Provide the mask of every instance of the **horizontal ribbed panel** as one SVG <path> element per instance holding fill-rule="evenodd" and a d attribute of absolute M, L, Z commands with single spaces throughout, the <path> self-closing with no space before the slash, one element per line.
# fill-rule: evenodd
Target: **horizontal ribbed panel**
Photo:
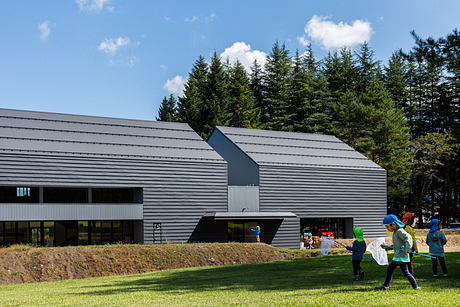
<path fill-rule="evenodd" d="M 153 241 L 153 223 L 162 223 L 162 242 L 187 242 L 202 216 L 207 212 L 227 212 L 227 175 L 226 164 L 221 162 L 173 161 L 118 159 L 80 158 L 58 157 L 27 155 L 8 155 L 0 154 L 0 184 L 15 186 L 61 186 L 84 187 L 134 187 L 143 188 L 144 242 L 148 243 Z"/>
<path fill-rule="evenodd" d="M 52 221 L 75 220 L 143 220 L 143 206 L 138 204 L 0 204 L 0 221 Z"/>
<path fill-rule="evenodd" d="M 386 231 L 381 222 L 386 213 L 386 174 L 384 170 L 332 169 L 325 168 L 295 167 L 286 168 L 277 166 L 260 166 L 260 211 L 289 211 L 294 213 L 300 218 L 348 217 L 354 219 L 354 226 L 362 227 L 366 236 L 373 237 L 385 235 Z"/>
<path fill-rule="evenodd" d="M 307 165 L 315 167 L 358 168 L 380 169 L 382 168 L 332 135 L 325 135 L 287 132 L 225 127 L 217 127 L 216 129 L 226 136 L 229 140 L 249 157 L 259 165 Z"/>
<path fill-rule="evenodd" d="M 191 159 L 224 161 L 223 159 L 186 124 L 176 123 L 132 120 L 38 112 L 0 109 L 0 151 L 9 153 L 24 152 L 49 155 L 58 154 L 81 156 L 94 156 L 147 157 L 173 159 Z"/>

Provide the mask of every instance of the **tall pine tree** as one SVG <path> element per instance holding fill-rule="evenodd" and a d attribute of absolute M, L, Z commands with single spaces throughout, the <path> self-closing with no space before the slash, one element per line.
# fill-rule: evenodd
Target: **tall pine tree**
<path fill-rule="evenodd" d="M 158 115 L 156 118 L 157 121 L 165 121 L 172 122 L 177 121 L 178 117 L 177 110 L 177 102 L 175 97 L 171 94 L 169 98 L 165 97 L 163 99 L 161 104 L 159 108 Z"/>
<path fill-rule="evenodd" d="M 281 46 L 277 41 L 274 45 L 265 65 L 265 71 L 263 80 L 264 98 L 260 107 L 261 111 L 261 121 L 265 124 L 266 128 L 276 130 L 287 130 L 286 124 L 290 114 L 287 113 L 287 103 L 289 92 L 289 81 L 291 69 L 291 60 L 289 56 L 289 53 L 284 44 Z"/>

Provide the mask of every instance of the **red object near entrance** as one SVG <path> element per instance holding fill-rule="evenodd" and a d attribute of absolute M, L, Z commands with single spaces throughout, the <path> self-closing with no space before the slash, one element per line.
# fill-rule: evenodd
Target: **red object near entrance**
<path fill-rule="evenodd" d="M 333 239 L 334 239 L 334 236 L 332 232 L 326 229 L 319 229 L 313 234 L 320 237 L 322 236 L 329 237 Z"/>

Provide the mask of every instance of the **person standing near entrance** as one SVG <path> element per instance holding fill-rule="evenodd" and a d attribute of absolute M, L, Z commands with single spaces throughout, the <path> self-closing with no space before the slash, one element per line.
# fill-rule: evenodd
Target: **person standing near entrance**
<path fill-rule="evenodd" d="M 254 231 L 256 236 L 256 240 L 259 244 L 260 242 L 260 235 L 261 229 L 260 231 L 260 226 L 256 226 L 256 227 L 251 229 L 251 231 Z"/>

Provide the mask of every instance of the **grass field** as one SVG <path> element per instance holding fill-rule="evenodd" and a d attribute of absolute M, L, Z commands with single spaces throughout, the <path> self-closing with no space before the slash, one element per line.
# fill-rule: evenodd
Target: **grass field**
<path fill-rule="evenodd" d="M 0 286 L 0 306 L 57 306 L 61 305 L 70 306 L 215 306 L 344 306 L 460 306 L 460 252 L 446 254 L 446 262 L 451 275 L 447 278 L 431 279 L 431 260 L 420 256 L 415 258 L 415 266 L 416 278 L 423 290 L 417 291 L 412 290 L 407 280 L 396 269 L 390 290 L 382 292 L 373 291 L 373 287 L 382 283 L 385 275 L 385 267 L 379 266 L 365 259 L 362 264 L 366 273 L 364 281 L 352 282 L 351 255 L 341 255 L 257 264 L 171 270 L 136 275 L 95 278 L 44 283 L 22 284 Z"/>

